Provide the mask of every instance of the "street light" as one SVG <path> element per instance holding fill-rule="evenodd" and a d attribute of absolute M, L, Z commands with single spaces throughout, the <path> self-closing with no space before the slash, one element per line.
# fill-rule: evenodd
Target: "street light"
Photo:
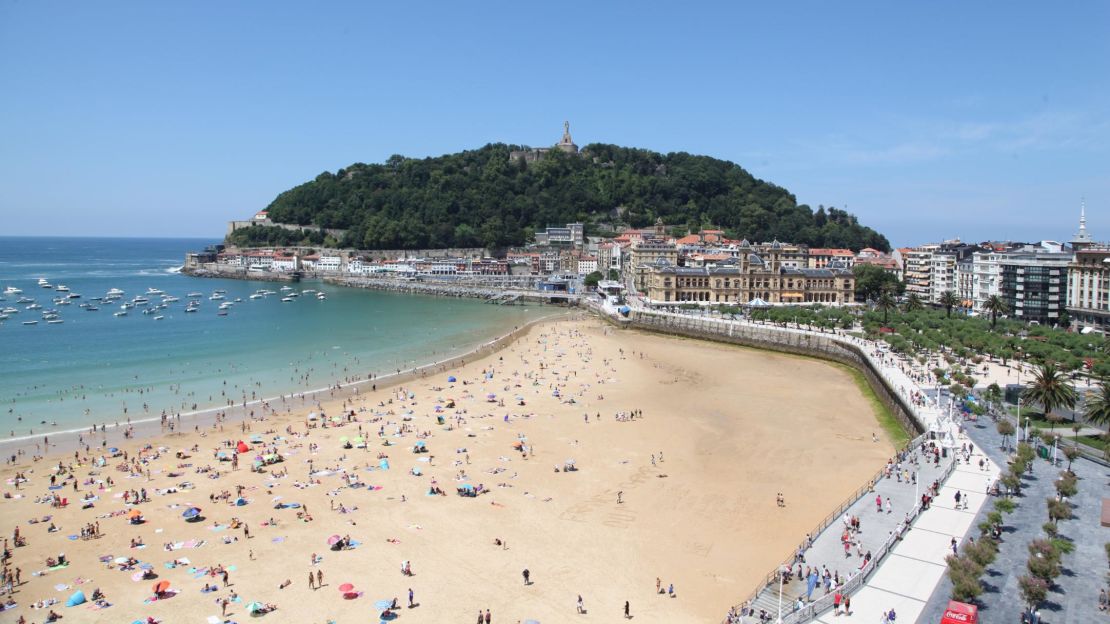
<path fill-rule="evenodd" d="M 1021 425 L 1020 418 L 1021 414 L 1022 392 L 1020 379 L 1022 370 L 1022 366 L 1020 357 L 1022 350 L 1019 346 L 1016 348 L 1018 368 L 1017 382 L 1018 388 L 1017 413 L 1015 418 L 1016 422 L 1017 443 L 1021 443 Z M 1026 442 L 1028 442 L 1028 437 L 1026 433 Z"/>

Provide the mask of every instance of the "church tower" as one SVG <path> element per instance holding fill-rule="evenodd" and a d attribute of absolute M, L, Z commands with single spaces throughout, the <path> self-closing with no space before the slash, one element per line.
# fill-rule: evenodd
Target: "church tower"
<path fill-rule="evenodd" d="M 1085 201 L 1081 201 L 1081 213 L 1078 231 L 1070 242 L 1070 244 L 1075 251 L 1091 247 L 1094 243 L 1086 229 L 1085 205 Z"/>

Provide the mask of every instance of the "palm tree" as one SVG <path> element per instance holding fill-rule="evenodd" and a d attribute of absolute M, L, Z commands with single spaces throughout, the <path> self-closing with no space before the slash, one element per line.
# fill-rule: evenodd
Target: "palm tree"
<path fill-rule="evenodd" d="M 991 330 L 995 328 L 998 316 L 1008 313 L 1008 306 L 1004 298 L 998 295 L 991 295 L 983 305 L 984 310 L 990 313 L 991 317 Z"/>
<path fill-rule="evenodd" d="M 897 307 L 896 301 L 889 290 L 883 290 L 876 301 L 876 308 L 883 312 L 883 322 L 884 326 L 887 324 L 889 312 Z"/>
<path fill-rule="evenodd" d="M 911 312 L 919 310 L 923 308 L 923 304 L 919 295 L 915 293 L 910 293 L 908 296 L 903 309 L 907 312 Z"/>
<path fill-rule="evenodd" d="M 950 318 L 951 312 L 954 307 L 960 305 L 960 301 L 956 294 L 953 291 L 949 290 L 941 294 L 939 302 L 946 310 L 946 317 Z"/>
<path fill-rule="evenodd" d="M 1110 425 L 1110 379 L 1101 379 L 1098 388 L 1087 393 L 1084 411 L 1084 416 L 1089 423 L 1100 426 Z"/>
<path fill-rule="evenodd" d="M 1059 369 L 1055 362 L 1048 362 L 1038 367 L 1034 375 L 1030 386 L 1024 390 L 1022 397 L 1026 402 L 1041 405 L 1047 419 L 1051 421 L 1054 411 L 1060 408 L 1074 408 L 1077 400 L 1077 395 L 1075 391 L 1067 382 L 1064 372 Z"/>

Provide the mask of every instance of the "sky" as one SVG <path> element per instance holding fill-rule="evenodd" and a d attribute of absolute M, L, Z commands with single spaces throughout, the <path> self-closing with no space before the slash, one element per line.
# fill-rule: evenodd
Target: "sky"
<path fill-rule="evenodd" d="M 392 155 L 432 156 L 499 142 L 544 145 L 558 141 L 566 119 L 579 146 L 595 142 L 708 155 L 734 161 L 759 177 L 790 189 L 801 203 L 846 208 L 900 247 L 958 237 L 966 241 L 1069 239 L 1076 230 L 1081 200 L 1086 202 L 1089 229 L 1098 240 L 1110 240 L 1110 3 L 1098 0 L 1057 3 L 1033 2 L 536 2 L 45 2 L 0 0 L 0 235 L 223 236 L 227 220 L 248 218 L 284 189 L 354 162 L 380 162 Z"/>

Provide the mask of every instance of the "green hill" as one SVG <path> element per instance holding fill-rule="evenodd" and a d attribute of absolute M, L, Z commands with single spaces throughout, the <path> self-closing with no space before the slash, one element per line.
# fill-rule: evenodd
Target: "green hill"
<path fill-rule="evenodd" d="M 334 173 L 326 172 L 279 195 L 267 208 L 271 220 L 281 223 L 349 230 L 341 246 L 368 249 L 513 246 L 527 242 L 536 228 L 579 221 L 586 223 L 588 235 L 626 226 L 645 227 L 661 218 L 666 224 L 692 230 L 712 226 L 725 230 L 730 236 L 755 241 L 781 240 L 819 247 L 875 248 L 889 251 L 888 240 L 844 211 L 798 205 L 794 196 L 779 186 L 757 179 L 735 163 L 681 152 L 666 154 L 602 144 L 587 145 L 580 156 L 551 150 L 542 161 L 528 163 L 508 156 L 517 146 L 490 144 L 478 149 L 421 160 L 394 155 L 382 164 L 355 164 Z M 228 240 L 239 245 L 322 243 L 322 233 L 303 234 L 279 228 L 252 227 L 235 231 Z"/>

